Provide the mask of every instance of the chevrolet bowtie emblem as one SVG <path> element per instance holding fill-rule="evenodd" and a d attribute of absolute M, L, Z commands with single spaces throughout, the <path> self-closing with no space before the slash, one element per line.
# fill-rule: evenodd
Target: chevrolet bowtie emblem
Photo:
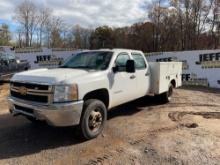
<path fill-rule="evenodd" d="M 27 88 L 25 87 L 20 87 L 18 91 L 21 95 L 26 95 L 27 93 Z"/>

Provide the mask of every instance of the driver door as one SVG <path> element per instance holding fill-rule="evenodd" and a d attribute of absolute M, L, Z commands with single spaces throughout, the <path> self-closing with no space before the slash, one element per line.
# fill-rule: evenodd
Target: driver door
<path fill-rule="evenodd" d="M 120 53 L 116 58 L 115 62 L 115 66 L 117 66 L 117 70 L 114 74 L 114 72 L 112 72 L 112 78 L 111 76 L 112 81 L 111 90 L 112 102 L 112 106 L 116 106 L 124 103 L 135 99 L 136 98 L 135 94 L 137 89 L 137 80 L 135 74 L 136 73 L 130 73 L 126 72 L 126 64 L 128 59 L 129 61 L 130 57 L 128 53 Z"/>
<path fill-rule="evenodd" d="M 9 69 L 10 73 L 15 73 L 13 72 L 19 71 L 18 69 L 17 71 L 18 67 L 17 64 L 18 66 L 16 59 L 14 55 L 10 54 L 7 55 L 7 56 L 9 63 Z"/>

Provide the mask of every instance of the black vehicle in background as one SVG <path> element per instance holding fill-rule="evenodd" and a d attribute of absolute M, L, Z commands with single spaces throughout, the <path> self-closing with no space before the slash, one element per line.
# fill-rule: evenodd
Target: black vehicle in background
<path fill-rule="evenodd" d="M 9 80 L 11 76 L 15 73 L 27 70 L 30 68 L 30 64 L 25 60 L 20 60 L 17 58 L 16 58 L 14 54 L 10 54 L 2 52 L 0 52 L 0 83 L 5 81 Z"/>

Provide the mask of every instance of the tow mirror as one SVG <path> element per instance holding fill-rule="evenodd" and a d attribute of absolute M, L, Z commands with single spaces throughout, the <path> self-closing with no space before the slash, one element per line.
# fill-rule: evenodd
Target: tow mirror
<path fill-rule="evenodd" d="M 135 73 L 135 64 L 134 60 L 127 60 L 126 67 L 126 72 L 131 73 Z"/>
<path fill-rule="evenodd" d="M 4 60 L 4 63 L 7 67 L 9 64 L 9 60 Z"/>
<path fill-rule="evenodd" d="M 119 70 L 118 66 L 116 66 L 112 68 L 112 71 L 115 73 L 119 71 Z"/>
<path fill-rule="evenodd" d="M 62 61 L 59 61 L 58 65 L 61 66 L 62 65 Z"/>

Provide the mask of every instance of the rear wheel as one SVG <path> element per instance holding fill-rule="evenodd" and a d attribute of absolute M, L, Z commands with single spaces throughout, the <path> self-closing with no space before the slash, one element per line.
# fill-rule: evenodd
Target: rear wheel
<path fill-rule="evenodd" d="M 0 85 L 3 85 L 3 77 L 0 73 Z"/>
<path fill-rule="evenodd" d="M 168 91 L 160 95 L 159 96 L 160 100 L 164 103 L 166 103 L 170 102 L 173 94 L 173 90 L 174 88 L 172 84 L 170 83 L 168 87 Z"/>
<path fill-rule="evenodd" d="M 97 137 L 102 131 L 104 127 L 107 117 L 107 110 L 104 104 L 104 103 L 99 100 L 94 99 L 90 99 L 86 101 L 85 101 L 82 114 L 80 123 L 80 127 L 83 137 L 87 139 L 91 139 Z"/>

